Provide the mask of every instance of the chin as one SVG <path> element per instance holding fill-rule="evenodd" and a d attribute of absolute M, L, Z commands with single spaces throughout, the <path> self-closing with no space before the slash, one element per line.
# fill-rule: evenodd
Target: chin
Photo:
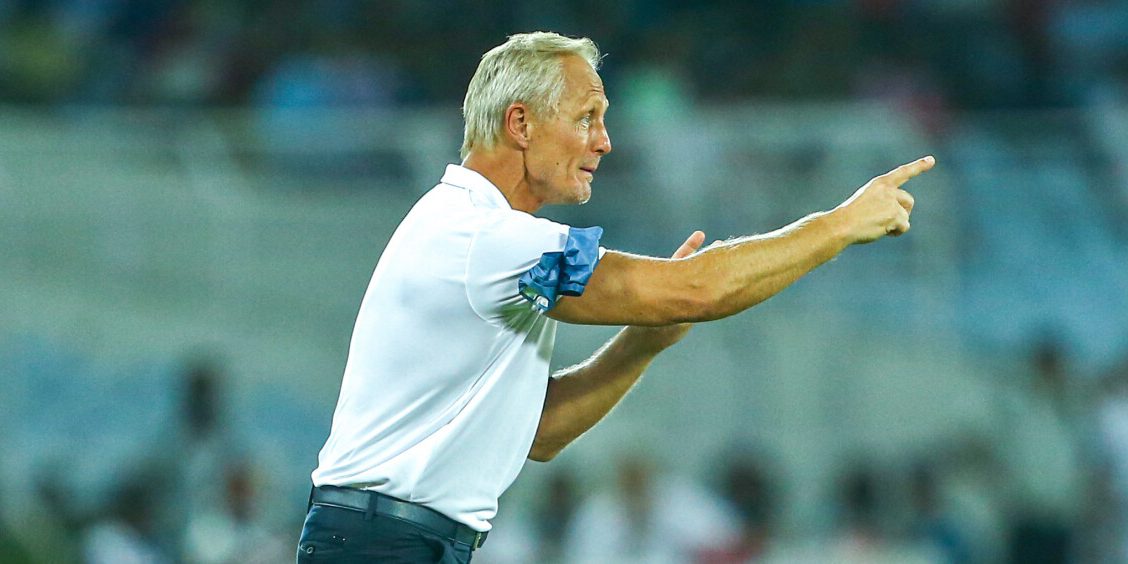
<path fill-rule="evenodd" d="M 581 205 L 587 203 L 592 194 L 592 189 L 590 184 L 585 182 L 578 182 L 570 186 L 560 186 L 548 192 L 548 197 L 543 200 L 544 204 L 549 205 Z"/>
<path fill-rule="evenodd" d="M 587 203 L 590 199 L 592 195 L 592 188 L 590 183 L 586 182 L 581 182 L 577 187 L 574 193 L 574 203 L 581 205 Z"/>
<path fill-rule="evenodd" d="M 590 187 L 584 186 L 558 194 L 555 198 L 545 203 L 552 205 L 582 205 L 588 202 L 592 193 Z"/>
<path fill-rule="evenodd" d="M 578 191 L 575 195 L 574 204 L 581 205 L 586 204 L 590 199 L 592 194 L 592 190 L 589 186 L 585 186 Z"/>

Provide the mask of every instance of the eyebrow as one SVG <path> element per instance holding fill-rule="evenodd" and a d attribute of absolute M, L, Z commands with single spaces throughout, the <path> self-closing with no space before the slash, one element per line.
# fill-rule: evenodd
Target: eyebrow
<path fill-rule="evenodd" d="M 599 95 L 595 96 L 590 96 L 582 106 L 586 108 L 593 105 L 593 99 L 597 106 L 599 102 L 602 102 L 602 106 L 605 112 L 610 106 L 610 103 L 606 96 Z"/>

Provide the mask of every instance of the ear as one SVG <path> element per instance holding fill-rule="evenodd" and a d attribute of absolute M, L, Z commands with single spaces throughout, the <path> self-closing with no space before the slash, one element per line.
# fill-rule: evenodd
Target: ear
<path fill-rule="evenodd" d="M 530 116 L 529 111 L 526 105 L 522 103 L 513 103 L 506 108 L 504 132 L 506 137 L 517 146 L 522 149 L 528 149 L 530 129 Z"/>

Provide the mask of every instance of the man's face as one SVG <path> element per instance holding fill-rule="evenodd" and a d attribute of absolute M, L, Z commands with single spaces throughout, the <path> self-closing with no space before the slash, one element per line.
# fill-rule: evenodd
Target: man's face
<path fill-rule="evenodd" d="M 601 157 L 612 150 L 604 119 L 608 104 L 601 79 L 586 61 L 579 56 L 569 55 L 563 59 L 564 85 L 556 115 L 551 117 L 533 116 L 530 121 L 529 142 L 526 152 L 526 173 L 531 191 L 542 204 L 583 204 L 591 197 L 591 182 Z"/>

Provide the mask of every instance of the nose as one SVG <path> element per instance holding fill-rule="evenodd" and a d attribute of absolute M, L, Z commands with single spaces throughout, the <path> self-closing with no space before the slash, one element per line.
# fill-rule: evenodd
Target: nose
<path fill-rule="evenodd" d="M 595 132 L 594 143 L 594 152 L 602 156 L 611 152 L 612 148 L 610 137 L 606 126 L 602 126 Z"/>

